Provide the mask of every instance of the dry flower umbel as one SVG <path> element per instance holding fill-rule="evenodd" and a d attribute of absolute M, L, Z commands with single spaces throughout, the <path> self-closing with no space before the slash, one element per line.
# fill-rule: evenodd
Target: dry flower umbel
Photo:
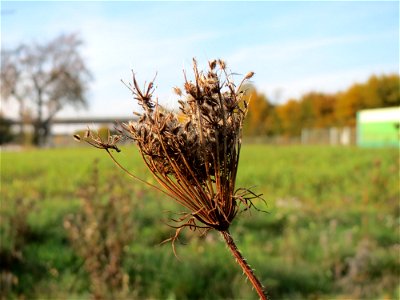
<path fill-rule="evenodd" d="M 242 127 L 248 104 L 244 97 L 243 84 L 255 74 L 250 71 L 236 87 L 224 61 L 214 60 L 209 62 L 209 70 L 205 72 L 199 71 L 196 60 L 193 60 L 194 81 L 188 80 L 185 73 L 184 91 L 178 88 L 173 88 L 179 97 L 180 113 L 176 113 L 166 110 L 153 99 L 154 85 L 153 80 L 141 90 L 133 73 L 133 82 L 127 86 L 143 109 L 143 113 L 137 113 L 138 119 L 122 124 L 121 135 L 134 141 L 137 145 L 145 163 L 162 188 L 155 187 L 171 197 L 190 211 L 178 221 L 183 222 L 178 227 L 175 238 L 183 227 L 219 230 L 233 254 L 256 289 L 261 298 L 267 299 L 261 284 L 236 247 L 228 231 L 230 225 L 242 206 L 246 209 L 253 206 L 251 200 L 259 196 L 246 189 L 235 189 L 241 143 Z M 120 140 L 120 136 L 109 137 L 107 141 L 103 141 L 89 131 L 83 139 L 98 148 L 105 149 L 115 162 L 126 171 L 115 159 L 109 149 L 119 150 L 116 146 L 116 141 Z M 133 174 L 129 173 L 132 177 L 143 181 Z"/>

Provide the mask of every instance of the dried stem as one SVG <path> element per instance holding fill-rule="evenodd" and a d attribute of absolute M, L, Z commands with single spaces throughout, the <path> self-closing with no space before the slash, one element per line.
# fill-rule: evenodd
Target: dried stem
<path fill-rule="evenodd" d="M 257 292 L 260 297 L 260 299 L 263 299 L 268 300 L 268 297 L 265 291 L 263 286 L 256 276 L 244 257 L 242 255 L 238 249 L 232 237 L 229 232 L 230 231 L 220 231 L 226 243 L 236 260 L 236 261 L 240 266 Z"/>

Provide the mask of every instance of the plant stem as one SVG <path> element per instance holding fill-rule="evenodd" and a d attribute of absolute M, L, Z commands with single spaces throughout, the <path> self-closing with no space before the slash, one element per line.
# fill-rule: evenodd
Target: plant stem
<path fill-rule="evenodd" d="M 259 295 L 260 299 L 267 300 L 268 300 L 268 297 L 265 290 L 261 283 L 255 275 L 253 271 L 247 262 L 238 249 L 236 245 L 229 232 L 230 231 L 220 231 L 220 232 L 224 238 L 230 250 L 235 258 L 237 263 L 239 264 L 243 271 L 246 275 Z"/>

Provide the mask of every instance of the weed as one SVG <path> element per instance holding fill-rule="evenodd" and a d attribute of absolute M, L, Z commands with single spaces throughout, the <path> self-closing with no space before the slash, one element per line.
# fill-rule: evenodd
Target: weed
<path fill-rule="evenodd" d="M 248 104 L 244 98 L 245 91 L 242 87 L 243 83 L 255 74 L 250 71 L 236 87 L 224 61 L 214 60 L 209 62 L 209 69 L 206 73 L 199 71 L 196 60 L 193 60 L 194 81 L 188 80 L 185 72 L 184 93 L 178 88 L 174 88 L 179 97 L 181 115 L 167 110 L 153 100 L 154 79 L 142 91 L 133 73 L 133 82 L 127 86 L 143 109 L 143 113 L 138 113 L 138 120 L 122 124 L 121 135 L 110 135 L 105 139 L 89 130 L 83 137 L 76 134 L 75 138 L 79 140 L 83 139 L 96 148 L 105 149 L 114 161 L 134 178 L 142 180 L 128 171 L 117 162 L 110 150 L 120 151 L 117 144 L 123 137 L 133 140 L 137 145 L 145 163 L 161 187 L 148 184 L 174 199 L 189 211 L 175 221 L 178 223 L 175 236 L 170 239 L 174 243 L 182 228 L 201 229 L 204 233 L 212 229 L 219 231 L 236 260 L 262 299 L 267 299 L 263 286 L 237 248 L 229 232 L 229 227 L 242 206 L 247 210 L 253 206 L 252 199 L 260 197 L 246 188 L 235 188 L 242 138 L 242 128 Z"/>
<path fill-rule="evenodd" d="M 0 234 L 1 238 L 0 251 L 0 264 L 1 268 L 0 275 L 0 299 L 7 299 L 16 292 L 19 284 L 19 278 L 16 269 L 20 268 L 24 263 L 25 258 L 23 252 L 30 239 L 33 230 L 27 221 L 29 215 L 34 208 L 35 204 L 31 199 L 21 197 L 16 199 L 2 199 L 2 205 L 0 213 Z"/>
<path fill-rule="evenodd" d="M 125 250 L 134 237 L 135 231 L 135 223 L 132 217 L 133 210 L 131 189 L 129 189 L 114 176 L 109 179 L 105 185 L 100 185 L 97 165 L 94 169 L 90 183 L 86 184 L 80 191 L 80 195 L 82 200 L 82 212 L 67 216 L 64 221 L 64 228 L 67 230 L 69 239 L 73 247 L 83 260 L 85 269 L 89 275 L 91 284 L 90 288 L 94 299 L 102 299 L 127 298 L 129 291 L 129 276 L 122 268 Z"/>

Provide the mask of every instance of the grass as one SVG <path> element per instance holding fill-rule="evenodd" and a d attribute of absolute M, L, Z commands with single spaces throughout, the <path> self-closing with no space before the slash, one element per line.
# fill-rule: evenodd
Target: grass
<path fill-rule="evenodd" d="M 255 191 L 263 193 L 268 206 L 260 202 L 254 203 L 270 213 L 245 212 L 236 219 L 230 230 L 237 240 L 238 246 L 257 269 L 256 273 L 268 289 L 272 299 L 343 299 L 354 298 L 365 299 L 398 298 L 400 289 L 398 284 L 400 264 L 399 257 L 399 158 L 397 149 L 370 149 L 323 147 L 244 145 L 240 160 L 237 187 L 247 187 L 256 184 Z M 144 188 L 130 180 L 114 166 L 105 153 L 83 147 L 70 149 L 35 150 L 1 153 L 1 255 L 6 255 L 14 247 L 21 249 L 22 259 L 14 259 L 11 269 L 19 281 L 6 296 L 11 298 L 23 295 L 27 298 L 89 298 L 89 279 L 82 266 L 82 260 L 72 249 L 63 226 L 64 216 L 80 210 L 81 204 L 76 191 L 87 181 L 94 160 L 98 158 L 102 181 L 116 175 L 139 191 Z M 132 197 L 137 208 L 132 214 L 137 230 L 134 240 L 125 250 L 124 270 L 129 274 L 129 283 L 132 297 L 167 299 L 256 299 L 251 290 L 216 234 L 212 233 L 203 238 L 187 231 L 182 237 L 183 245 L 178 245 L 177 249 L 180 260 L 174 258 L 170 245 L 158 245 L 173 234 L 173 230 L 164 224 L 172 214 L 163 211 L 177 211 L 176 205 L 157 192 L 144 190 L 141 197 Z M 130 146 L 117 155 L 129 169 L 147 180 L 153 180 L 144 167 L 135 149 Z M 26 232 L 13 232 L 17 221 Z M 7 263 L 2 259 L 2 268 Z"/>

